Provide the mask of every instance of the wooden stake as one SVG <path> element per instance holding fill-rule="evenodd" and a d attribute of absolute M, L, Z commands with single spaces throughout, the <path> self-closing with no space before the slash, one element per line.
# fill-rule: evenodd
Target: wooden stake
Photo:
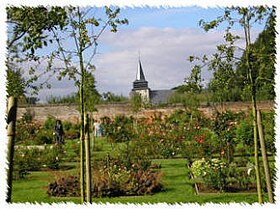
<path fill-rule="evenodd" d="M 260 110 L 257 111 L 257 116 L 258 128 L 260 141 L 262 156 L 264 168 L 265 175 L 266 181 L 266 185 L 268 193 L 269 202 L 272 203 L 274 203 L 272 187 L 271 181 L 271 177 L 270 172 L 269 165 L 267 157 L 266 149 L 265 144 L 265 140 L 263 131 L 262 120 Z"/>
<path fill-rule="evenodd" d="M 85 119 L 86 120 L 85 123 L 85 145 L 86 169 L 86 202 L 91 203 L 92 203 L 91 196 L 91 166 L 90 149 L 90 141 L 89 137 L 90 133 L 89 126 L 89 116 L 90 115 L 86 114 Z"/>
<path fill-rule="evenodd" d="M 9 97 L 8 101 L 7 116 L 7 129 L 8 149 L 7 157 L 8 165 L 8 173 L 7 182 L 8 188 L 6 201 L 9 203 L 11 202 L 12 190 L 13 167 L 14 149 L 14 145 L 16 130 L 16 124 L 17 104 L 17 99 L 13 97 Z"/>

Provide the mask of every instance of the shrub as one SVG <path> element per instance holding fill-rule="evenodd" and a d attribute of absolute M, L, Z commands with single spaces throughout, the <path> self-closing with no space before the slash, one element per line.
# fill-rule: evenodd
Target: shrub
<path fill-rule="evenodd" d="M 66 131 L 65 130 L 63 137 L 66 139 L 70 139 L 74 140 L 75 139 L 79 139 L 80 137 L 80 131 L 75 129 L 71 129 L 73 128 L 70 129 Z"/>
<path fill-rule="evenodd" d="M 56 124 L 56 119 L 52 117 L 48 116 L 44 123 L 43 128 L 44 126 L 44 129 L 50 130 L 54 130 L 54 128 Z"/>
<path fill-rule="evenodd" d="M 94 197 L 113 197 L 127 195 L 141 195 L 152 194 L 161 191 L 163 187 L 160 181 L 162 174 L 158 172 L 153 171 L 150 169 L 140 170 L 138 166 L 134 165 L 131 169 L 127 169 L 124 165 L 120 165 L 118 161 L 113 161 L 101 168 L 96 168 L 92 173 L 92 191 Z M 78 177 L 72 176 L 68 176 L 64 177 L 60 176 L 53 182 L 49 183 L 47 193 L 51 196 L 79 196 L 79 186 Z"/>
<path fill-rule="evenodd" d="M 79 146 L 80 141 L 78 140 L 67 140 L 66 139 L 65 144 L 63 147 L 64 151 L 64 155 L 63 157 L 65 161 L 72 162 L 76 162 L 78 160 L 79 156 L 80 148 L 80 144 Z"/>
<path fill-rule="evenodd" d="M 64 177 L 58 176 L 54 182 L 50 183 L 49 183 L 47 192 L 49 196 L 64 197 L 74 197 L 79 196 L 80 192 L 79 185 L 79 181 L 78 177 L 70 175 Z"/>
<path fill-rule="evenodd" d="M 225 176 L 226 168 L 226 163 L 218 159 L 206 160 L 204 158 L 193 162 L 192 167 L 191 165 L 191 170 L 195 178 L 202 179 L 206 187 L 216 189 L 222 191 L 225 189 L 226 183 L 226 174 Z"/>
<path fill-rule="evenodd" d="M 125 195 L 141 195 L 152 194 L 161 191 L 163 187 L 160 181 L 161 173 L 156 172 L 149 169 L 145 170 L 139 170 L 135 164 L 131 169 L 127 169 L 126 167 L 115 164 L 114 163 L 111 167 L 107 167 L 101 170 L 93 172 L 93 195 L 97 197 L 111 197 Z"/>
<path fill-rule="evenodd" d="M 101 118 L 102 124 L 101 122 L 101 126 L 104 131 L 104 135 L 114 142 L 124 142 L 129 141 L 134 138 L 133 117 L 127 117 L 123 115 L 119 115 L 121 116 L 116 116 L 114 120 L 112 121 L 110 118 L 106 117 Z"/>
<path fill-rule="evenodd" d="M 35 140 L 36 138 L 37 144 L 50 144 L 54 143 L 54 137 L 53 132 L 46 130 L 42 129 L 44 130 L 40 130 L 37 134 Z"/>
<path fill-rule="evenodd" d="M 29 142 L 30 142 L 34 144 L 38 143 L 36 137 L 39 132 L 39 131 L 41 128 L 40 124 L 30 121 L 27 122 L 23 120 L 19 120 L 17 124 L 16 135 L 16 144 L 25 144 Z"/>
<path fill-rule="evenodd" d="M 15 178 L 24 178 L 28 173 L 28 171 L 37 171 L 43 168 L 56 169 L 58 169 L 60 160 L 59 153 L 57 147 L 45 147 L 44 149 L 40 149 L 36 147 L 24 147 L 20 146 L 19 148 L 18 146 L 14 156 L 14 174 Z"/>

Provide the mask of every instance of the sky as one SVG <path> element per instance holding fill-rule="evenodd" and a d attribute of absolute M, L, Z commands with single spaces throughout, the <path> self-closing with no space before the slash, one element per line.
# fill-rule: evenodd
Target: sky
<path fill-rule="evenodd" d="M 138 59 L 138 51 L 140 51 L 142 64 L 146 78 L 151 89 L 164 89 L 173 87 L 182 84 L 185 77 L 189 75 L 191 67 L 186 60 L 189 55 L 211 53 L 219 42 L 222 36 L 221 31 L 216 31 L 208 33 L 203 32 L 198 26 L 198 21 L 202 18 L 210 20 L 219 15 L 219 8 L 215 5 L 229 5 L 228 1 L 236 5 L 245 6 L 249 4 L 263 4 L 263 0 L 233 0 L 229 1 L 221 0 L 201 0 L 191 1 L 171 0 L 167 1 L 163 0 L 110 0 L 97 1 L 93 0 L 83 0 L 78 3 L 85 6 L 93 3 L 97 5 L 108 3 L 119 4 L 117 5 L 142 6 L 148 4 L 150 7 L 139 8 L 134 7 L 122 9 L 122 14 L 128 18 L 131 23 L 127 26 L 121 27 L 117 34 L 105 33 L 100 40 L 99 47 L 99 53 L 94 60 L 97 67 L 95 74 L 97 82 L 97 87 L 100 92 L 109 91 L 119 94 L 127 95 L 132 87 L 132 83 L 135 79 Z M 6 41 L 5 7 L 9 4 L 18 6 L 23 5 L 34 6 L 43 4 L 46 5 L 55 5 L 77 4 L 77 0 L 62 0 L 58 1 L 48 0 L 9 0 L 9 2 L 4 0 L 0 4 L 0 26 L 1 30 L 0 43 L 2 50 L 0 50 L 0 64 L 2 68 L 0 75 L 1 88 L 0 89 L 0 115 L 2 115 L 0 122 L 0 129 L 5 135 L 6 125 L 5 115 L 6 105 L 5 74 L 3 69 L 5 69 L 5 52 L 4 48 Z M 66 95 L 76 90 L 71 83 L 66 81 L 57 82 L 54 78 L 51 90 L 42 90 L 39 96 L 43 101 L 47 95 Z M 0 151 L 3 155 L 0 159 L 0 183 L 6 182 L 6 170 L 7 166 L 5 154 L 7 151 L 7 140 L 0 140 Z M 276 208 L 279 204 L 280 184 L 279 177 L 276 186 L 276 205 L 243 205 L 244 207 L 234 204 L 225 205 L 228 208 L 264 208 L 262 207 Z M 34 206 L 29 204 L 14 205 L 8 205 L 5 201 L 6 197 L 6 193 L 5 189 L 0 189 L 0 205 L 15 208 L 29 208 Z M 276 140 L 277 150 L 279 150 L 279 111 L 278 107 L 276 110 Z M 176 6 L 183 4 L 184 8 L 155 9 L 151 7 L 155 5 L 167 5 L 165 4 Z M 278 92 L 280 91 L 279 81 L 279 73 L 276 73 L 276 84 L 275 88 L 277 93 L 276 104 L 280 104 Z M 191 208 L 196 207 L 196 205 L 169 205 L 168 208 Z M 279 0 L 265 0 L 266 5 L 275 5 L 279 7 Z M 278 8 L 277 13 L 278 20 L 277 25 L 278 33 L 280 29 L 279 19 L 280 15 Z M 279 168 L 280 157 L 279 153 L 276 157 L 277 164 Z M 278 62 L 276 70 L 279 69 L 279 63 L 280 57 L 278 52 L 277 58 Z M 223 205 L 210 205 L 211 208 L 223 207 Z M 201 6 L 208 9 L 203 9 L 200 7 L 190 7 L 194 4 Z M 278 50 L 279 48 L 279 34 L 276 40 Z M 97 208 L 102 208 L 99 204 Z M 204 208 L 209 208 L 206 204 Z"/>
<path fill-rule="evenodd" d="M 210 21 L 223 14 L 223 7 L 204 8 L 196 6 L 186 7 L 147 7 L 130 7 L 122 8 L 120 14 L 120 18 L 127 18 L 130 24 L 120 26 L 117 33 L 113 33 L 107 30 L 102 34 L 98 42 L 97 54 L 92 61 L 96 68 L 94 74 L 96 81 L 97 90 L 101 93 L 110 91 L 118 95 L 128 96 L 132 88 L 132 84 L 136 77 L 136 73 L 139 57 L 141 61 L 145 76 L 151 90 L 169 89 L 183 84 L 185 78 L 189 76 L 191 71 L 192 66 L 186 59 L 191 55 L 197 55 L 212 54 L 215 50 L 215 46 L 223 41 L 223 29 L 211 31 L 206 33 L 199 27 L 198 23 L 200 19 Z M 65 78 L 59 81 L 54 77 L 50 81 L 52 89 L 42 89 L 38 96 L 41 102 L 45 102 L 50 96 L 65 96 L 78 91 L 72 82 Z M 205 68 L 202 72 L 205 87 L 211 77 L 211 73 Z M 102 16 L 103 12 L 101 8 L 93 8 L 94 13 L 97 17 Z M 263 26 L 256 29 L 252 35 L 254 38 L 261 31 Z M 237 27 L 237 33 L 241 33 Z"/>

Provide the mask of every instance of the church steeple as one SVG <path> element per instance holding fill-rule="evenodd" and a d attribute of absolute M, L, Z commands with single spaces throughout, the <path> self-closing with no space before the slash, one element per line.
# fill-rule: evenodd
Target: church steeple
<path fill-rule="evenodd" d="M 133 88 L 130 95 L 132 96 L 136 93 L 141 95 L 142 101 L 144 103 L 149 103 L 150 99 L 150 89 L 148 87 L 148 83 L 145 78 L 142 66 L 140 59 L 140 55 L 139 53 L 138 69 L 137 67 L 136 79 L 133 83 Z"/>
<path fill-rule="evenodd" d="M 138 69 L 137 67 L 136 79 L 133 83 L 133 90 L 149 89 L 148 88 L 148 82 L 146 81 L 142 67 L 141 60 L 140 62 L 140 57 L 139 55 Z"/>
<path fill-rule="evenodd" d="M 145 77 L 143 71 L 140 59 L 139 57 L 138 67 L 136 76 L 136 80 L 141 80 L 145 81 Z"/>

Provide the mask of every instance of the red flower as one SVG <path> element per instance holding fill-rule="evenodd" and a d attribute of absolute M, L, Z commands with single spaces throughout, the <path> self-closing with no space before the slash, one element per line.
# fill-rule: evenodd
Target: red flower
<path fill-rule="evenodd" d="M 199 135 L 194 137 L 197 142 L 201 144 L 204 143 L 205 139 L 204 141 L 205 137 L 204 135 Z"/>

